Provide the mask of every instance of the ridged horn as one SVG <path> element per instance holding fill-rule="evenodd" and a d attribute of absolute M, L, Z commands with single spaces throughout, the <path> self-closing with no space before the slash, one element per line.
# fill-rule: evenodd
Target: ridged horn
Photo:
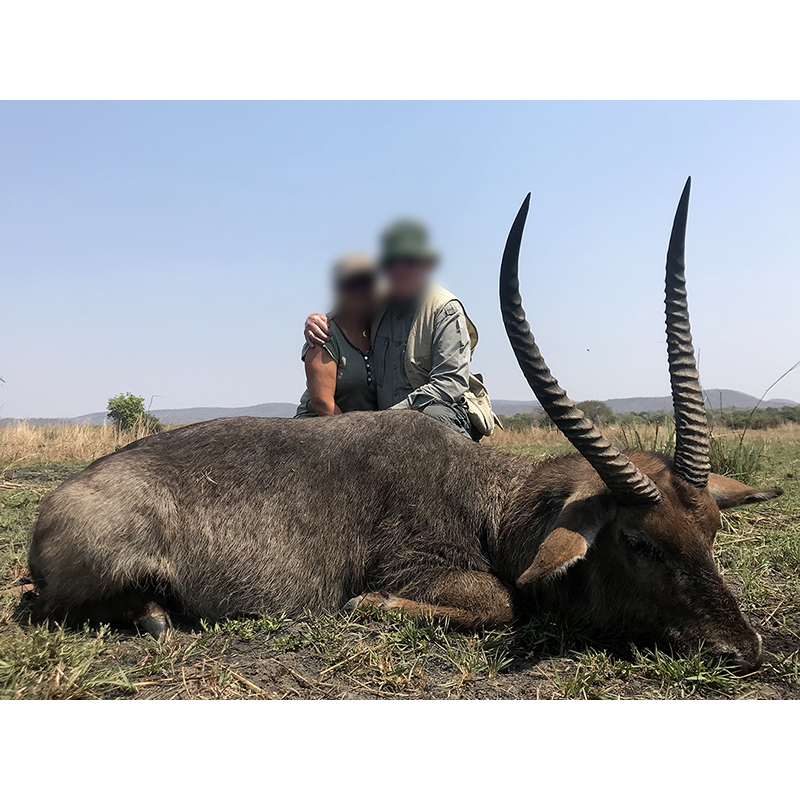
<path fill-rule="evenodd" d="M 685 239 L 691 181 L 690 177 L 686 183 L 677 208 L 670 239 L 666 265 L 666 316 L 667 346 L 676 435 L 673 472 L 700 489 L 707 486 L 710 469 L 708 424 L 703 393 L 701 387 L 692 342 L 685 281 Z"/>
<path fill-rule="evenodd" d="M 503 255 L 500 277 L 500 298 L 502 315 L 507 334 L 523 374 L 543 408 L 553 422 L 592 466 L 619 501 L 628 504 L 656 504 L 661 499 L 658 487 L 608 441 L 567 395 L 550 372 L 540 352 L 526 319 L 519 291 L 518 268 L 520 246 L 531 197 L 529 193 L 519 211 L 510 231 Z"/>

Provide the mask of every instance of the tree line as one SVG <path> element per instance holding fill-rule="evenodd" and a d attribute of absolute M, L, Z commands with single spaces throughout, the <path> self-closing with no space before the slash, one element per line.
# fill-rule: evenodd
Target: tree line
<path fill-rule="evenodd" d="M 788 406 L 776 408 L 771 407 L 752 409 L 707 409 L 710 421 L 719 425 L 739 430 L 747 428 L 757 430 L 774 428 L 787 423 L 800 423 L 800 406 Z M 662 425 L 673 420 L 672 412 L 663 411 L 651 412 L 646 411 L 615 414 L 607 404 L 596 400 L 589 400 L 576 404 L 585 414 L 597 424 L 631 426 L 646 424 Z M 519 413 L 512 416 L 499 415 L 505 430 L 522 430 L 533 427 L 551 430 L 553 426 L 548 416 L 540 409 L 531 412 Z"/>

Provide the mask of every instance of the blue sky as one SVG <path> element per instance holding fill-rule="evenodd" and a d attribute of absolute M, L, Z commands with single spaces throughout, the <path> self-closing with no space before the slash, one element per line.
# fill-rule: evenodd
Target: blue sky
<path fill-rule="evenodd" d="M 426 219 L 443 258 L 438 279 L 462 298 L 482 337 L 473 363 L 497 398 L 527 399 L 530 395 L 505 338 L 496 298 L 499 261 L 507 232 L 526 191 L 534 192 L 521 261 L 522 290 L 531 323 L 549 366 L 575 399 L 668 393 L 663 323 L 663 265 L 672 216 L 687 174 L 694 176 L 686 256 L 690 306 L 704 385 L 760 393 L 800 356 L 800 103 L 231 103 L 114 103 L 0 103 L 0 284 L 2 319 L 0 414 L 4 416 L 69 416 L 102 409 L 111 395 L 127 390 L 154 399 L 153 407 L 226 406 L 298 400 L 304 381 L 299 354 L 306 313 L 328 309 L 329 265 L 341 251 L 374 248 L 381 228 L 400 213 Z M 800 369 L 770 394 L 800 400 Z"/>

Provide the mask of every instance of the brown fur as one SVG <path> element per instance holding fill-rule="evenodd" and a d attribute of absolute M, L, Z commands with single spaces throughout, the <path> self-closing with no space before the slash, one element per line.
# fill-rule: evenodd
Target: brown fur
<path fill-rule="evenodd" d="M 44 499 L 30 549 L 30 567 L 38 590 L 40 614 L 105 620 L 147 618 L 147 604 L 167 595 L 193 615 L 212 618 L 243 614 L 336 610 L 353 597 L 375 592 L 393 606 L 445 615 L 466 626 L 495 625 L 511 621 L 525 599 L 552 605 L 618 634 L 666 638 L 680 646 L 701 642 L 747 666 L 755 663 L 761 651 L 757 636 L 742 616 L 714 566 L 711 550 L 720 512 L 710 492 L 692 488 L 671 473 L 669 461 L 653 454 L 631 453 L 632 460 L 656 482 L 664 500 L 655 507 L 621 507 L 585 460 L 575 455 L 534 464 L 473 443 L 417 412 L 351 413 L 314 420 L 223 419 L 186 427 L 144 439 L 91 465 Z M 718 503 L 776 495 L 716 480 Z"/>

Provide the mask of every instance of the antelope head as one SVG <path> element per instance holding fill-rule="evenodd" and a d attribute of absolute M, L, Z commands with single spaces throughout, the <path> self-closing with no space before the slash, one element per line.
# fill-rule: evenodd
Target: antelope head
<path fill-rule="evenodd" d="M 721 509 L 771 499 L 783 493 L 778 488 L 756 489 L 710 471 L 708 422 L 691 337 L 685 281 L 684 247 L 690 187 L 689 178 L 682 194 L 672 228 L 666 263 L 666 311 L 667 345 L 675 424 L 675 451 L 672 460 L 653 453 L 620 452 L 580 410 L 549 371 L 526 321 L 518 284 L 518 257 L 531 195 L 526 198 L 510 231 L 503 257 L 500 280 L 501 307 L 505 328 L 522 371 L 547 415 L 583 456 L 570 469 L 568 483 L 573 492 L 548 530 L 532 561 L 517 577 L 517 587 L 538 597 L 543 596 L 597 626 L 633 637 L 648 636 L 683 648 L 702 644 L 716 654 L 731 659 L 743 669 L 755 668 L 761 660 L 761 639 L 744 617 L 713 562 L 713 547 Z"/>

